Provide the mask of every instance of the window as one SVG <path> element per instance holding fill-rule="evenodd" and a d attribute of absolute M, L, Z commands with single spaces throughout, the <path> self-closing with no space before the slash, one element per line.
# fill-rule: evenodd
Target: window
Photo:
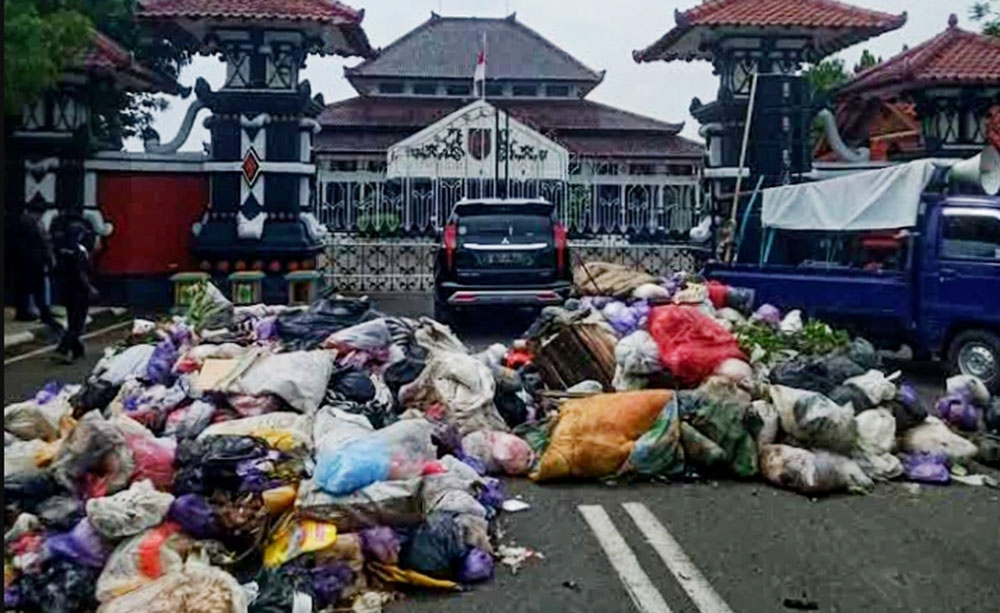
<path fill-rule="evenodd" d="M 448 85 L 446 89 L 447 95 L 452 96 L 467 96 L 471 95 L 472 88 L 470 84 L 456 84 L 454 85 Z"/>
<path fill-rule="evenodd" d="M 547 97 L 567 97 L 570 95 L 570 91 L 569 86 L 561 85 L 547 85 L 545 89 L 545 93 Z"/>
<path fill-rule="evenodd" d="M 523 84 L 513 86 L 513 96 L 518 97 L 538 97 L 538 85 Z"/>
<path fill-rule="evenodd" d="M 499 97 L 504 95 L 504 89 L 503 84 L 499 83 L 490 83 L 488 82 L 486 86 L 486 95 L 489 97 Z"/>
<path fill-rule="evenodd" d="M 416 83 L 413 87 L 413 91 L 414 95 L 429 96 L 437 95 L 438 87 L 437 83 Z"/>
<path fill-rule="evenodd" d="M 997 211 L 969 208 L 956 208 L 944 210 L 941 251 L 941 258 L 1000 261 L 1000 215 Z"/>
<path fill-rule="evenodd" d="M 399 82 L 389 82 L 385 83 L 381 83 L 379 86 L 379 92 L 383 94 L 388 94 L 397 95 L 403 93 L 403 83 Z"/>

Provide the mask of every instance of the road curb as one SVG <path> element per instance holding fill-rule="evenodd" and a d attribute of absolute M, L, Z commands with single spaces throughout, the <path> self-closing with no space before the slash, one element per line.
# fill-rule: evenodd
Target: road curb
<path fill-rule="evenodd" d="M 24 331 L 5 335 L 4 336 L 4 348 L 5 350 L 31 343 L 35 340 L 35 334 L 31 331 Z"/>

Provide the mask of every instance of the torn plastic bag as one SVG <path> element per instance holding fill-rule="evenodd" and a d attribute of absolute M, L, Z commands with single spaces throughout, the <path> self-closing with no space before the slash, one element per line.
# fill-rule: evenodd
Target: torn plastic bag
<path fill-rule="evenodd" d="M 508 429 L 493 402 L 495 391 L 495 382 L 490 369 L 474 358 L 466 354 L 450 352 L 433 352 L 427 366 L 416 380 L 400 389 L 399 402 L 404 408 L 425 411 L 434 404 L 441 403 L 446 409 L 444 421 L 457 424 L 463 435 L 478 430 L 486 429 L 504 431 Z"/>
<path fill-rule="evenodd" d="M 120 396 L 111 404 L 111 413 L 115 415 L 123 413 L 152 430 L 159 431 L 166 419 L 167 413 L 188 400 L 187 386 L 183 380 L 179 380 L 169 388 L 159 384 L 146 388 L 134 383 L 123 385 Z"/>
<path fill-rule="evenodd" d="M 74 563 L 68 560 L 57 558 L 46 561 L 40 573 L 25 573 L 18 582 L 19 594 L 19 603 L 16 605 L 8 600 L 6 590 L 4 600 L 5 608 L 14 608 L 24 611 L 43 611 L 47 613 L 77 613 L 94 610 L 97 604 L 94 598 L 94 587 L 98 574 L 98 569 Z"/>
<path fill-rule="evenodd" d="M 95 373 L 100 379 L 109 383 L 114 386 L 119 386 L 128 379 L 142 376 L 146 373 L 148 364 L 156 349 L 156 345 L 150 344 L 132 346 L 109 358 L 101 360 L 95 368 Z"/>
<path fill-rule="evenodd" d="M 219 533 L 219 528 L 215 518 L 215 511 L 205 498 L 196 494 L 185 494 L 176 498 L 172 504 L 168 513 L 169 519 L 179 525 L 184 532 L 198 539 L 209 539 L 216 538 Z"/>
<path fill-rule="evenodd" d="M 97 613 L 132 613 L 139 611 L 146 613 L 247 613 L 248 605 L 246 593 L 232 575 L 218 568 L 208 565 L 192 556 L 185 563 L 182 570 L 168 573 L 150 583 L 102 605 Z"/>
<path fill-rule="evenodd" d="M 679 411 L 682 419 L 720 447 L 724 451 L 731 473 L 738 477 L 744 478 L 756 475 L 758 471 L 757 450 L 753 436 L 744 425 L 750 403 L 748 395 L 728 379 L 712 378 L 695 390 L 678 392 L 677 397 Z"/>
<path fill-rule="evenodd" d="M 664 389 L 598 395 L 569 401 L 562 406 L 551 434 L 550 442 L 541 457 L 536 471 L 530 475 L 534 481 L 543 481 L 570 477 L 583 478 L 600 478 L 616 473 L 629 456 L 637 439 L 650 429 L 673 394 Z"/>
<path fill-rule="evenodd" d="M 198 441 L 217 436 L 249 436 L 265 440 L 270 447 L 285 452 L 312 451 L 312 418 L 308 415 L 286 412 L 277 412 L 254 417 L 250 417 L 217 423 L 208 427 L 198 437 Z"/>
<path fill-rule="evenodd" d="M 479 461 L 485 468 L 488 474 L 505 474 L 511 476 L 527 475 L 534 461 L 534 454 L 529 445 L 522 439 L 514 435 L 504 432 L 482 430 L 466 435 L 462 440 L 462 449 L 466 455 Z"/>
<path fill-rule="evenodd" d="M 176 455 L 177 441 L 171 438 L 154 438 L 150 436 L 131 435 L 126 437 L 127 444 L 132 453 L 135 465 L 131 481 L 136 482 L 148 479 L 156 488 L 165 491 L 169 490 L 173 482 L 174 472 L 173 464 Z"/>
<path fill-rule="evenodd" d="M 962 394 L 969 398 L 976 406 L 983 407 L 989 404 L 990 400 L 990 393 L 988 389 L 979 378 L 969 375 L 956 375 L 946 380 L 946 387 L 948 394 Z"/>
<path fill-rule="evenodd" d="M 363 530 L 359 533 L 365 557 L 387 565 L 397 565 L 401 546 L 398 535 L 392 528 L 385 526 L 379 526 Z"/>
<path fill-rule="evenodd" d="M 875 480 L 888 480 L 898 477 L 903 471 L 902 465 L 897 457 L 891 454 L 895 445 L 896 423 L 892 414 L 886 409 L 872 409 L 859 414 L 854 418 L 857 424 L 858 436 L 856 446 L 851 456 L 868 476 Z"/>
<path fill-rule="evenodd" d="M 96 599 L 102 603 L 107 602 L 137 589 L 168 573 L 179 572 L 183 567 L 184 558 L 193 543 L 190 538 L 183 534 L 176 523 L 168 522 L 131 537 L 121 543 L 115 548 L 96 583 Z"/>
<path fill-rule="evenodd" d="M 86 505 L 87 516 L 95 528 L 108 538 L 117 539 L 137 534 L 160 523 L 166 515 L 174 499 L 174 495 L 155 490 L 151 482 L 147 480 L 135 483 L 127 490 L 114 495 L 90 499 Z"/>
<path fill-rule="evenodd" d="M 661 362 L 677 380 L 686 385 L 697 385 L 714 372 L 719 365 L 728 358 L 746 360 L 735 337 L 714 320 L 692 307 L 669 305 L 652 308 L 649 321 L 649 331 L 659 347 Z"/>
<path fill-rule="evenodd" d="M 332 354 L 325 351 L 300 351 L 266 356 L 255 361 L 233 385 L 230 391 L 255 396 L 267 394 L 275 394 L 296 409 L 304 413 L 314 413 L 322 402 L 334 367 Z"/>
<path fill-rule="evenodd" d="M 761 449 L 760 456 L 761 472 L 765 479 L 776 485 L 794 490 L 804 494 L 828 493 L 845 490 L 853 492 L 867 491 L 875 485 L 871 480 L 853 460 L 839 455 L 820 450 L 815 452 L 785 445 L 768 445 Z"/>
<path fill-rule="evenodd" d="M 82 418 L 63 443 L 52 465 L 55 480 L 66 489 L 74 492 L 89 489 L 91 495 L 106 495 L 118 492 L 127 485 L 135 468 L 134 459 L 124 437 L 116 426 L 96 412 L 89 412 Z M 87 488 L 84 477 L 89 475 L 94 487 Z"/>
<path fill-rule="evenodd" d="M 676 395 L 665 404 L 656 420 L 650 428 L 636 440 L 627 460 L 621 469 L 621 473 L 632 473 L 648 477 L 677 475 L 684 470 L 684 451 L 681 444 L 681 429 Z"/>
<path fill-rule="evenodd" d="M 934 454 L 918 453 L 905 456 L 903 467 L 904 474 L 908 480 L 918 482 L 944 485 L 950 482 L 951 477 L 948 465 L 948 456 L 941 454 Z"/>
<path fill-rule="evenodd" d="M 73 528 L 70 532 L 54 535 L 47 538 L 45 545 L 48 555 L 62 558 L 77 564 L 99 569 L 103 567 L 114 545 L 104 537 L 93 525 L 88 518 L 82 518 Z"/>
<path fill-rule="evenodd" d="M 175 410 L 168 414 L 164 428 L 164 436 L 171 436 L 179 440 L 195 438 L 210 425 L 217 408 L 210 402 L 202 400 L 197 400 L 191 404 Z"/>
<path fill-rule="evenodd" d="M 854 409 L 849 405 L 838 405 L 822 394 L 794 389 L 779 385 L 772 385 L 770 389 L 771 397 L 780 417 L 782 430 L 809 448 L 821 448 L 836 452 L 849 453 L 853 449 L 857 436 L 857 425 L 854 419 Z"/>
<path fill-rule="evenodd" d="M 927 418 L 925 422 L 906 431 L 899 437 L 899 449 L 903 452 L 909 454 L 917 454 L 944 455 L 952 462 L 963 463 L 975 457 L 977 450 L 976 446 L 966 439 L 954 433 L 938 418 L 932 416 Z"/>
<path fill-rule="evenodd" d="M 365 354 L 364 363 L 383 363 L 387 361 L 389 352 L 389 346 L 392 341 L 390 331 L 383 317 L 356 325 L 333 333 L 322 344 L 322 348 L 336 350 L 341 356 L 353 353 Z"/>
<path fill-rule="evenodd" d="M 360 439 L 354 440 L 337 449 L 323 448 L 317 457 L 315 480 L 320 487 L 336 496 L 348 494 L 378 481 L 407 479 L 419 476 L 423 473 L 425 465 L 436 458 L 436 451 L 431 439 L 433 427 L 428 421 L 415 419 L 401 421 Z"/>
<path fill-rule="evenodd" d="M 300 484 L 296 504 L 296 510 L 301 516 L 334 523 L 342 532 L 351 532 L 379 526 L 399 527 L 416 525 L 424 520 L 423 500 L 421 492 L 423 482 L 420 478 L 404 481 L 384 481 L 376 483 L 345 496 L 333 496 L 318 488 L 312 480 L 305 480 Z"/>
<path fill-rule="evenodd" d="M 449 579 L 455 577 L 460 568 L 468 549 L 464 544 L 462 528 L 456 524 L 454 515 L 443 513 L 435 513 L 428 516 L 427 521 L 419 526 L 403 545 L 400 557 L 401 566 L 436 578 Z"/>
<path fill-rule="evenodd" d="M 370 303 L 367 298 L 355 299 L 336 297 L 321 299 L 315 302 L 305 311 L 291 311 L 278 314 L 276 323 L 277 333 L 283 344 L 293 350 L 309 350 L 319 347 L 332 333 L 372 320 L 380 318 L 380 314 L 372 310 Z"/>

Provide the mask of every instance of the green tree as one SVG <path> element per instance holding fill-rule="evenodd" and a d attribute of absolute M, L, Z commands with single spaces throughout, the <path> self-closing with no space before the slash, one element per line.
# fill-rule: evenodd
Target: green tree
<path fill-rule="evenodd" d="M 855 75 L 863 71 L 873 67 L 883 62 L 881 57 L 876 58 L 871 52 L 866 49 L 863 52 L 858 64 L 855 65 L 854 70 Z"/>
<path fill-rule="evenodd" d="M 973 20 L 982 24 L 984 33 L 994 36 L 1000 37 L 1000 3 L 995 0 L 984 0 L 974 4 L 970 10 L 970 15 Z"/>
<path fill-rule="evenodd" d="M 846 69 L 845 60 L 838 58 L 831 58 L 815 64 L 806 70 L 803 74 L 810 86 L 815 96 L 825 96 L 848 81 L 852 75 Z"/>
<path fill-rule="evenodd" d="M 56 86 L 64 70 L 78 59 L 92 39 L 93 30 L 100 31 L 134 53 L 137 60 L 157 71 L 174 78 L 191 57 L 187 52 L 160 38 L 145 36 L 134 16 L 136 0 L 5 0 L 4 45 L 4 114 L 18 114 L 24 104 L 34 101 L 47 90 Z M 154 95 L 118 91 L 105 82 L 91 82 L 86 93 L 92 116 L 91 128 L 95 138 L 117 147 L 123 138 L 140 135 L 151 125 L 153 112 L 166 107 L 166 100 Z"/>

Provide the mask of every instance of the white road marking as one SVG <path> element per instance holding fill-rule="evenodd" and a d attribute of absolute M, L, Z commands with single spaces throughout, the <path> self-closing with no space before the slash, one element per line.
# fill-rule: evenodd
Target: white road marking
<path fill-rule="evenodd" d="M 53 351 L 58 347 L 58 344 L 52 344 L 9 359 L 4 361 L 4 367 L 40 355 Z M 86 334 L 81 336 L 81 340 L 86 340 L 132 325 L 133 321 L 128 321 L 120 322 Z"/>
<path fill-rule="evenodd" d="M 578 509 L 590 527 L 613 567 L 619 576 L 634 604 L 641 613 L 671 613 L 670 609 L 660 593 L 643 570 L 633 552 L 613 523 L 604 508 L 598 505 L 579 505 Z"/>
<path fill-rule="evenodd" d="M 732 610 L 718 594 L 685 553 L 678 543 L 655 516 L 643 503 L 628 502 L 622 505 L 640 530 L 699 610 L 703 613 L 733 613 Z"/>

